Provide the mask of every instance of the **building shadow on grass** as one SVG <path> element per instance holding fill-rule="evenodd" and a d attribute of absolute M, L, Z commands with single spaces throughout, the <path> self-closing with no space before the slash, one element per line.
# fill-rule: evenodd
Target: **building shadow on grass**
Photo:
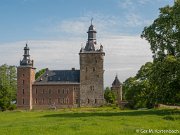
<path fill-rule="evenodd" d="M 178 115 L 176 114 L 180 115 L 180 111 L 178 110 L 141 110 L 131 111 L 133 110 L 129 111 L 115 112 L 81 112 L 71 113 L 73 112 L 68 113 L 64 112 L 66 113 L 62 113 L 52 114 L 42 116 L 44 117 L 65 117 L 69 118 L 84 117 L 101 116 L 107 116 L 105 117 L 112 116 L 135 116 L 152 115 L 157 115 L 161 116 L 170 115 Z"/>

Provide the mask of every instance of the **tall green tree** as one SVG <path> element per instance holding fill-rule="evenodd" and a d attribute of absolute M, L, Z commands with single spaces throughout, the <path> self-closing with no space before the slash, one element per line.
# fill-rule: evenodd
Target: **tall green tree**
<path fill-rule="evenodd" d="M 153 54 L 154 60 L 160 60 L 164 59 L 167 55 L 171 55 L 176 57 L 180 57 L 180 0 L 176 0 L 176 1 L 173 6 L 168 6 L 161 8 L 160 9 L 160 14 L 158 18 L 154 20 L 154 22 L 149 26 L 144 28 L 144 30 L 142 33 L 141 37 L 144 38 L 150 43 L 152 52 Z"/>
<path fill-rule="evenodd" d="M 180 0 L 176 0 L 173 6 L 168 6 L 161 8 L 160 9 L 160 14 L 158 18 L 149 26 L 144 28 L 144 30 L 142 33 L 141 37 L 146 39 L 150 44 L 153 55 L 154 60 L 153 67 L 153 71 L 154 71 L 149 78 L 150 78 L 151 83 L 155 85 L 155 95 L 156 95 L 155 99 L 157 103 L 172 104 L 180 104 L 180 97 L 179 99 L 180 91 L 180 71 L 179 73 L 180 67 Z"/>
<path fill-rule="evenodd" d="M 146 64 L 142 66 L 138 72 L 135 77 L 131 77 L 126 80 L 123 84 L 123 88 L 125 92 L 124 95 L 125 95 L 125 99 L 129 101 L 130 106 L 133 108 L 139 108 L 146 107 L 151 108 L 154 104 L 155 101 L 153 100 L 154 96 L 153 85 L 151 83 L 149 78 L 152 72 L 152 68 L 153 64 L 151 62 L 147 62 Z"/>
<path fill-rule="evenodd" d="M 114 93 L 111 91 L 109 87 L 106 87 L 104 94 L 104 97 L 107 103 L 109 103 L 114 104 L 115 102 L 116 97 Z"/>
<path fill-rule="evenodd" d="M 16 100 L 16 93 L 17 85 L 16 87 L 17 82 L 16 71 L 16 67 L 14 66 L 9 66 L 5 64 L 1 66 L 0 67 L 0 107 L 3 111 L 4 110 L 8 109 L 11 105 L 12 102 Z"/>

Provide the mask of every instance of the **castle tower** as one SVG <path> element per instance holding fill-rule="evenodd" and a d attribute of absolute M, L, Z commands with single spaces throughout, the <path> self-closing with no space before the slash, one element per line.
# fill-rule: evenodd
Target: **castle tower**
<path fill-rule="evenodd" d="M 17 67 L 17 108 L 26 109 L 32 109 L 32 85 L 35 80 L 35 68 L 33 68 L 33 60 L 30 59 L 29 50 L 29 48 L 27 44 L 26 45 L 24 48 L 24 51 L 23 60 L 20 61 L 20 66 Z"/>
<path fill-rule="evenodd" d="M 92 19 L 91 21 L 91 24 L 87 33 L 88 33 L 88 40 L 86 44 L 85 48 L 81 48 L 79 55 L 80 57 L 80 106 L 98 106 L 103 105 L 104 101 L 104 67 L 103 69 L 104 57 L 105 53 L 103 51 L 103 47 L 101 44 L 100 48 L 96 49 L 97 44 L 96 39 L 96 30 L 92 23 Z"/>
<path fill-rule="evenodd" d="M 111 91 L 112 89 L 112 91 L 116 96 L 117 103 L 118 103 L 119 105 L 122 100 L 122 84 L 119 80 L 117 76 L 117 74 L 112 84 Z"/>

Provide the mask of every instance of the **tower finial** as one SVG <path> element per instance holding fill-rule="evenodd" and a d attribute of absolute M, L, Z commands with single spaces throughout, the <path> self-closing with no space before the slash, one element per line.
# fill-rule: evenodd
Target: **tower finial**
<path fill-rule="evenodd" d="M 91 19 L 91 24 L 92 26 L 93 17 Z"/>

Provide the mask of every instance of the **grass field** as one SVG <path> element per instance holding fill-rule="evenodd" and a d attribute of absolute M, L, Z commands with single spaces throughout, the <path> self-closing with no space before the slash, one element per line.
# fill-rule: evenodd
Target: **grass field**
<path fill-rule="evenodd" d="M 121 110 L 117 108 L 106 107 L 104 108 L 93 108 L 63 109 L 59 110 L 29 111 L 0 112 L 0 135 L 122 135 L 145 134 L 154 134 L 147 131 L 150 133 L 141 133 L 144 132 L 148 132 L 145 130 L 150 130 L 154 132 L 156 130 L 179 130 L 180 133 L 180 111 L 176 110 L 154 110 L 156 109 L 148 110 Z"/>

